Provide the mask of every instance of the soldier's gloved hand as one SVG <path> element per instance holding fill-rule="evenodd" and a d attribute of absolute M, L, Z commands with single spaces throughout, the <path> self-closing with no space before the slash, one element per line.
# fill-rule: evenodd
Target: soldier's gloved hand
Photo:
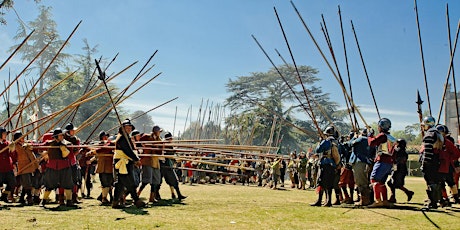
<path fill-rule="evenodd" d="M 15 143 L 13 142 L 9 144 L 8 147 L 9 151 L 12 152 L 15 150 Z"/>
<path fill-rule="evenodd" d="M 373 128 L 369 128 L 368 131 L 368 135 L 369 137 L 374 136 L 375 130 L 374 132 Z"/>

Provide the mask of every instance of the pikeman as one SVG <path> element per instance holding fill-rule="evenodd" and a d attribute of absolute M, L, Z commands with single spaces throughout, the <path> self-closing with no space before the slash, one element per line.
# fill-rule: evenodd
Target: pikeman
<path fill-rule="evenodd" d="M 387 189 L 385 184 L 387 179 L 391 172 L 393 166 L 394 158 L 393 154 L 394 150 L 394 144 L 396 140 L 389 132 L 391 125 L 391 121 L 386 118 L 381 118 L 378 123 L 378 128 L 379 134 L 375 137 L 372 130 L 369 134 L 368 141 L 369 147 L 376 148 L 376 152 L 377 152 L 374 165 L 371 173 L 370 180 L 374 190 L 374 196 L 375 200 L 373 204 L 372 204 L 367 207 L 390 207 L 393 205 L 388 200 Z"/>
<path fill-rule="evenodd" d="M 440 134 L 444 137 L 444 144 L 439 157 L 440 159 L 440 166 L 438 171 L 443 182 L 441 184 L 443 199 L 441 203 L 442 206 L 451 206 L 449 199 L 448 199 L 446 190 L 444 184 L 446 184 L 451 190 L 453 198 L 458 202 L 458 190 L 455 184 L 453 176 L 453 161 L 460 158 L 460 152 L 459 150 L 452 141 L 450 137 L 448 136 L 449 132 L 448 128 L 444 125 L 438 124 L 436 128 Z"/>
<path fill-rule="evenodd" d="M 114 195 L 114 199 L 112 202 L 112 208 L 123 208 L 121 201 L 124 189 L 126 189 L 127 193 L 130 194 L 134 201 L 135 206 L 139 208 L 145 206 L 145 203 L 140 199 L 136 192 L 136 185 L 135 187 L 133 172 L 134 168 L 134 164 L 140 165 L 140 160 L 138 156 L 133 152 L 132 146 L 128 137 L 134 128 L 129 119 L 127 119 L 122 122 L 122 125 L 119 129 L 115 142 L 115 152 L 113 157 L 113 161 L 115 170 Z"/>
<path fill-rule="evenodd" d="M 101 197 L 100 202 L 101 200 L 102 205 L 109 205 L 110 203 L 108 197 L 111 193 L 113 182 L 113 153 L 112 149 L 108 148 L 98 148 L 94 150 L 95 156 L 89 161 L 93 162 L 97 160 L 96 170 L 95 170 L 98 174 L 102 189 L 101 193 Z M 115 145 L 108 140 L 109 134 L 102 130 L 99 134 L 99 141 L 98 145 L 106 147 Z"/>
<path fill-rule="evenodd" d="M 82 182 L 81 170 L 76 157 L 79 153 L 79 148 L 77 147 L 71 147 L 73 148 L 69 148 L 70 152 L 68 158 L 70 160 L 72 172 L 72 181 L 74 185 L 72 192 L 72 202 L 75 203 L 79 203 L 77 194 Z M 64 134 L 64 139 L 72 145 L 80 145 L 80 141 L 78 137 L 75 136 L 75 132 L 76 128 L 72 123 L 68 123 L 65 127 Z M 59 192 L 61 195 L 61 188 Z"/>
<path fill-rule="evenodd" d="M 149 200 L 149 202 L 161 201 L 161 197 L 159 191 L 160 190 L 161 176 L 159 158 L 156 156 L 141 156 L 142 171 L 141 175 L 142 179 L 141 185 L 138 191 L 139 196 L 146 185 L 150 183 L 151 189 Z M 162 130 L 159 126 L 155 125 L 152 129 L 152 134 L 145 134 L 141 137 L 140 141 L 162 141 L 160 135 Z M 144 153 L 146 155 L 161 155 L 161 150 L 145 150 Z M 150 147 L 153 145 L 144 144 L 145 147 Z"/>
<path fill-rule="evenodd" d="M 421 159 L 421 168 L 422 172 L 427 185 L 427 189 L 426 192 L 428 196 L 429 202 L 425 205 L 424 209 L 437 209 L 438 207 L 437 203 L 441 198 L 441 185 L 442 179 L 438 172 L 440 163 L 439 160 L 442 150 L 444 143 L 444 138 L 435 127 L 435 119 L 430 116 L 424 118 L 421 124 L 425 133 L 425 134 L 422 140 L 422 149 L 420 150 L 422 154 Z"/>
<path fill-rule="evenodd" d="M 334 136 L 336 132 L 334 127 L 330 126 L 325 129 L 324 133 L 327 137 L 326 139 L 321 141 L 321 142 L 317 147 L 315 152 L 320 154 L 319 164 L 319 168 L 317 182 L 318 198 L 315 203 L 311 204 L 311 206 L 322 206 L 322 198 L 325 191 L 326 193 L 326 201 L 325 206 L 329 207 L 332 206 L 332 190 L 334 186 L 334 178 L 336 173 L 336 169 L 340 163 L 340 158 L 338 150 L 338 143 Z"/>
<path fill-rule="evenodd" d="M 10 145 L 10 141 L 7 141 L 7 137 L 8 131 L 4 127 L 0 127 L 0 150 L 4 150 L 0 154 L 0 185 L 5 184 L 7 185 L 3 191 L 0 198 L 3 201 L 7 203 L 11 202 L 13 200 L 13 196 L 12 191 L 15 187 L 16 181 L 14 173 L 16 165 L 14 163 L 15 159 L 13 156 L 14 145 Z"/>
<path fill-rule="evenodd" d="M 372 156 L 369 149 L 368 138 L 367 140 L 368 130 L 364 129 L 360 132 L 359 136 L 355 135 L 350 141 L 350 145 L 352 148 L 352 154 L 349 163 L 351 163 L 355 182 L 356 185 L 361 197 L 355 205 L 361 206 L 365 206 L 370 205 L 370 201 L 371 191 L 369 188 L 370 181 L 369 180 L 369 173 L 371 170 L 372 160 Z"/>
<path fill-rule="evenodd" d="M 70 150 L 66 146 L 64 142 L 64 134 L 60 128 L 58 128 L 53 131 L 53 140 L 46 143 L 50 148 L 43 153 L 48 156 L 48 161 L 46 165 L 46 171 L 44 175 L 44 179 L 45 191 L 43 196 L 42 205 L 44 206 L 50 202 L 49 197 L 52 190 L 63 187 L 66 201 L 66 207 L 77 207 L 72 201 L 72 189 L 74 186 L 72 179 L 72 175 L 71 162 L 69 158 Z"/>
<path fill-rule="evenodd" d="M 20 185 L 23 187 L 19 201 L 22 204 L 32 205 L 33 203 L 32 193 L 34 177 L 38 174 L 39 165 L 35 155 L 32 151 L 32 145 L 25 144 L 24 138 L 22 132 L 18 131 L 13 134 L 13 139 L 15 142 L 14 147 L 14 151 L 16 152 L 18 164 L 18 176 L 20 176 Z M 27 202 L 26 204 L 25 195 L 27 195 Z"/>
<path fill-rule="evenodd" d="M 160 164 L 161 174 L 162 178 L 164 178 L 165 182 L 170 186 L 171 190 L 172 197 L 174 200 L 175 196 L 173 189 L 175 190 L 177 194 L 177 198 L 180 200 L 187 198 L 187 197 L 181 194 L 179 187 L 178 179 L 176 174 L 173 169 L 173 165 L 175 164 L 174 160 L 169 158 L 165 158 L 164 160 L 160 160 Z M 164 155 L 173 155 L 176 153 L 175 152 L 172 146 L 165 146 L 164 149 Z M 168 143 L 172 143 L 173 138 L 171 133 L 167 132 L 164 137 L 165 137 L 165 139 Z"/>

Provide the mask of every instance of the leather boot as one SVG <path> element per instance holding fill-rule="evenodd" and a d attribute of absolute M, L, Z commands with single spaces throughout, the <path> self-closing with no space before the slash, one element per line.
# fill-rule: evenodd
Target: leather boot
<path fill-rule="evenodd" d="M 64 194 L 58 194 L 58 202 L 60 206 L 66 205 L 64 203 Z"/>
<path fill-rule="evenodd" d="M 331 207 L 332 205 L 332 189 L 328 189 L 326 195 L 326 200 L 327 200 L 325 205 L 323 206 L 327 207 Z"/>
<path fill-rule="evenodd" d="M 318 194 L 318 198 L 316 202 L 309 205 L 314 206 L 321 206 L 322 202 L 322 199 L 324 191 L 325 190 L 321 189 Z"/>
<path fill-rule="evenodd" d="M 66 207 L 73 208 L 78 208 L 78 206 L 71 200 L 66 200 Z"/>
<path fill-rule="evenodd" d="M 175 189 L 179 200 L 182 200 L 188 197 L 181 194 L 181 193 L 178 185 L 177 185 L 173 187 L 175 188 L 173 189 Z"/>
<path fill-rule="evenodd" d="M 160 201 L 161 199 L 160 193 L 159 192 L 160 188 L 158 187 L 156 187 L 154 191 L 154 196 L 157 201 Z"/>
<path fill-rule="evenodd" d="M 332 204 L 335 205 L 340 205 L 341 204 L 340 200 L 340 196 L 341 195 L 337 194 L 337 189 L 336 192 L 336 201 Z"/>
<path fill-rule="evenodd" d="M 156 193 L 152 192 L 151 191 L 149 201 L 150 203 L 154 203 L 156 201 L 155 198 L 155 194 Z"/>
<path fill-rule="evenodd" d="M 76 193 L 72 193 L 72 201 L 74 204 L 78 204 L 81 203 L 78 199 L 78 195 Z"/>
<path fill-rule="evenodd" d="M 140 199 L 135 202 L 135 206 L 138 208 L 143 208 L 145 205 L 145 203 L 141 200 Z"/>
<path fill-rule="evenodd" d="M 0 200 L 6 203 L 10 203 L 10 201 L 8 199 L 8 193 L 4 192 L 3 192 L 0 198 Z"/>

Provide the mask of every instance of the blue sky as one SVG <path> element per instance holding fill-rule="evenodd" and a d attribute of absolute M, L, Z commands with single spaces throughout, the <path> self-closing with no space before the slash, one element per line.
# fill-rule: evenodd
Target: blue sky
<path fill-rule="evenodd" d="M 156 49 L 160 50 L 153 61 L 156 65 L 149 76 L 162 72 L 161 76 L 144 89 L 122 105 L 129 110 L 147 110 L 178 95 L 178 100 L 150 113 L 154 122 L 172 132 L 176 105 L 178 110 L 175 132 L 183 129 L 188 107 L 193 106 L 193 119 L 197 118 L 197 111 L 202 99 L 211 101 L 215 104 L 223 102 L 227 95 L 225 85 L 229 78 L 247 75 L 251 72 L 267 71 L 271 65 L 252 39 L 251 34 L 255 35 L 277 64 L 283 64 L 273 49 L 278 49 L 287 60 L 289 55 L 272 7 L 277 8 L 298 64 L 313 66 L 319 70 L 320 84 L 324 91 L 330 93 L 331 99 L 343 105 L 344 101 L 339 87 L 298 18 L 288 0 L 223 0 L 219 1 L 203 0 L 183 0 L 167 1 L 145 0 L 132 1 L 52 0 L 42 0 L 41 4 L 53 7 L 53 13 L 61 38 L 65 39 L 79 21 L 84 20 L 65 51 L 72 54 L 82 53 L 83 39 L 87 38 L 91 46 L 98 45 L 99 55 L 110 58 L 120 51 L 118 59 L 108 72 L 116 72 L 136 60 L 141 61 L 133 70 L 117 79 L 116 83 L 120 88 L 127 84 Z M 353 20 L 374 92 L 382 117 L 389 117 L 395 129 L 402 129 L 407 125 L 418 122 L 415 100 L 416 89 L 420 90 L 422 99 L 426 101 L 413 0 L 392 0 L 380 1 L 358 0 L 329 0 L 325 1 L 307 0 L 294 2 L 323 50 L 327 52 L 320 28 L 321 14 L 324 14 L 342 74 L 346 74 L 337 9 L 337 5 L 341 7 L 355 101 L 369 124 L 378 120 L 357 51 L 350 24 Z M 460 1 L 450 0 L 418 0 L 418 7 L 433 115 L 437 116 L 450 57 L 447 39 L 445 8 L 449 2 L 452 37 L 455 33 L 460 14 Z M 17 28 L 17 15 L 10 10 L 7 15 L 8 25 L 0 27 L 0 61 L 8 56 L 7 48 L 16 43 L 12 38 Z M 15 8 L 23 21 L 33 20 L 37 14 L 37 8 L 33 0 L 16 1 Z M 20 63 L 16 57 L 8 67 L 13 71 L 19 72 Z M 7 77 L 7 69 L 0 71 L 0 77 Z M 459 62 L 457 57 L 454 63 L 457 67 Z M 423 108 L 428 108 L 425 101 Z"/>

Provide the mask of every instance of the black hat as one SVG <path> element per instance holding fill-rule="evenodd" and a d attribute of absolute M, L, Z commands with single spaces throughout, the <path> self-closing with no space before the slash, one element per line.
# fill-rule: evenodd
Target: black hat
<path fill-rule="evenodd" d="M 159 131 L 159 132 L 163 131 L 158 125 L 154 125 L 156 126 L 153 126 L 152 131 L 154 132 Z"/>
<path fill-rule="evenodd" d="M 22 132 L 20 131 L 16 131 L 13 135 L 13 141 L 17 140 L 18 139 L 23 136 Z"/>
<path fill-rule="evenodd" d="M 134 125 L 131 123 L 130 119 L 125 119 L 122 123 L 123 128 L 125 126 L 131 126 L 132 128 L 133 129 L 134 129 Z"/>
<path fill-rule="evenodd" d="M 57 137 L 59 134 L 63 134 L 63 130 L 62 132 L 61 128 L 55 128 L 57 129 L 53 130 L 53 137 Z"/>
<path fill-rule="evenodd" d="M 130 134 L 131 137 L 133 137 L 137 135 L 140 135 L 140 132 L 137 130 L 133 130 Z"/>
<path fill-rule="evenodd" d="M 65 127 L 65 132 L 72 130 L 76 130 L 76 129 L 72 123 L 68 123 Z"/>
<path fill-rule="evenodd" d="M 168 139 L 172 139 L 172 134 L 169 132 L 167 132 L 164 136 L 164 138 L 168 140 Z"/>
<path fill-rule="evenodd" d="M 109 137 L 110 135 L 104 131 L 101 131 L 99 134 L 99 139 L 101 140 L 104 136 Z"/>
<path fill-rule="evenodd" d="M 6 132 L 7 134 L 7 132 L 6 128 L 5 128 L 1 126 L 0 127 L 0 134 Z"/>

